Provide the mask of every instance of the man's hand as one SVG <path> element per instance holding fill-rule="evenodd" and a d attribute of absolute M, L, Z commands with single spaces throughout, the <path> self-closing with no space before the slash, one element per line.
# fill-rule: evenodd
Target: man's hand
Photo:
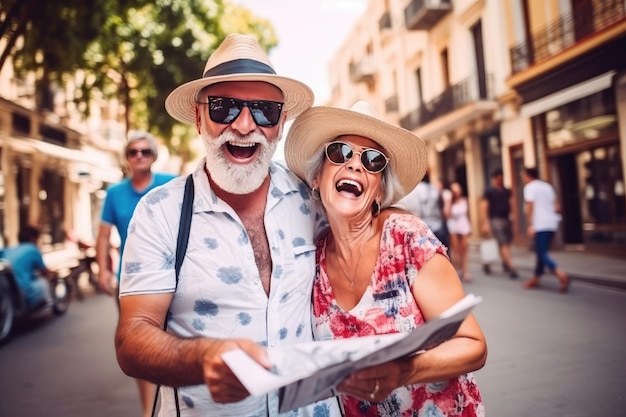
<path fill-rule="evenodd" d="M 107 295 L 112 296 L 113 294 L 113 275 L 111 269 L 101 268 L 98 274 L 98 284 L 101 290 Z"/>
<path fill-rule="evenodd" d="M 212 341 L 211 346 L 205 352 L 203 362 L 204 377 L 212 398 L 216 403 L 228 403 L 240 401 L 251 395 L 223 360 L 221 356 L 224 352 L 239 348 L 264 367 L 268 369 L 272 366 L 264 348 L 250 340 L 244 340 L 238 339 L 236 340 Z"/>

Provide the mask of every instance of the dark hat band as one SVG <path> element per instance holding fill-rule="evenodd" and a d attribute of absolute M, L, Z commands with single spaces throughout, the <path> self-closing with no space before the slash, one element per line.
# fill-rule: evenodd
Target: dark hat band
<path fill-rule="evenodd" d="M 208 70 L 204 73 L 203 77 L 209 77 L 245 73 L 277 74 L 276 72 L 267 64 L 251 59 L 239 59 L 231 61 L 225 62 L 214 67 Z"/>

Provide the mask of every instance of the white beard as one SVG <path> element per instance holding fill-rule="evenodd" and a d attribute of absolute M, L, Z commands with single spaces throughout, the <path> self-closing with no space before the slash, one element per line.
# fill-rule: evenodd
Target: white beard
<path fill-rule="evenodd" d="M 243 195 L 248 194 L 258 189 L 269 174 L 269 167 L 278 144 L 278 140 L 268 141 L 261 133 L 253 132 L 243 137 L 230 131 L 225 131 L 216 138 L 210 137 L 203 128 L 202 139 L 206 149 L 206 159 L 205 166 L 212 180 L 223 190 L 233 194 Z M 225 155 L 222 147 L 226 142 L 241 143 L 258 143 L 261 148 L 253 163 L 243 165 L 231 163 Z M 276 137 L 279 138 L 282 133 L 282 125 Z"/>

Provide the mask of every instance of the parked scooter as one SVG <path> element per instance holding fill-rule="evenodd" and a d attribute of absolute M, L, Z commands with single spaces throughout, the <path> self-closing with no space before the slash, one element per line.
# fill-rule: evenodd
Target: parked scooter
<path fill-rule="evenodd" d="M 93 288 L 96 293 L 102 293 L 98 281 L 97 273 L 98 269 L 94 246 L 79 239 L 75 240 L 81 256 L 78 259 L 78 264 L 70 268 L 65 268 L 59 271 L 59 275 L 63 277 L 67 281 L 71 288 L 72 292 L 76 295 L 77 299 L 82 301 L 84 298 L 84 294 L 80 286 L 79 280 L 81 276 L 86 275 L 87 281 Z"/>
<path fill-rule="evenodd" d="M 0 345 L 6 343 L 10 338 L 17 322 L 24 320 L 32 316 L 41 314 L 49 310 L 53 315 L 58 316 L 64 315 L 68 309 L 71 299 L 71 290 L 70 285 L 65 278 L 57 276 L 49 280 L 52 299 L 52 304 L 50 305 L 45 302 L 30 308 L 27 308 L 24 296 L 17 283 L 10 264 L 4 259 L 0 259 Z"/>

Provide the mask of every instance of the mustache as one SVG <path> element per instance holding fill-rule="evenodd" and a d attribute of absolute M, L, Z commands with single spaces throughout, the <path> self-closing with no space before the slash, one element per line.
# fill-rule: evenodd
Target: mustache
<path fill-rule="evenodd" d="M 242 135 L 236 132 L 230 131 L 223 131 L 220 135 L 213 139 L 216 146 L 219 147 L 227 143 L 235 145 L 241 145 L 243 146 L 253 144 L 259 144 L 263 146 L 268 146 L 269 144 L 267 138 L 262 134 L 258 132 L 254 131 L 246 135 Z"/>

